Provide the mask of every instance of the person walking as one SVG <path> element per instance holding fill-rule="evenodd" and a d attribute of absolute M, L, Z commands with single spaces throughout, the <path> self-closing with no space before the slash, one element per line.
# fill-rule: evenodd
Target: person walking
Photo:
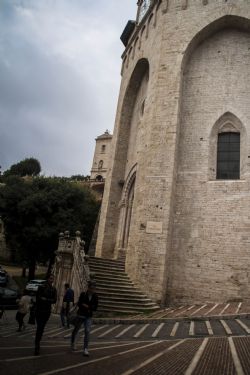
<path fill-rule="evenodd" d="M 97 310 L 98 306 L 98 296 L 96 292 L 96 281 L 89 281 L 87 291 L 81 293 L 77 304 L 78 305 L 77 318 L 75 322 L 75 327 L 72 332 L 71 339 L 71 348 L 73 351 L 76 350 L 75 344 L 75 340 L 78 332 L 83 324 L 84 326 L 84 336 L 83 355 L 89 356 L 88 346 L 89 344 L 90 333 L 92 321 L 93 312 Z"/>
<path fill-rule="evenodd" d="M 63 299 L 63 302 L 60 314 L 62 326 L 65 327 L 65 316 L 66 318 L 67 328 L 71 327 L 70 326 L 69 319 L 69 312 L 72 307 L 73 307 L 74 303 L 74 293 L 73 289 L 71 289 L 69 284 L 67 283 L 65 283 L 64 288 L 65 286 L 65 291 Z"/>
<path fill-rule="evenodd" d="M 31 304 L 31 297 L 27 295 L 27 293 L 28 292 L 24 291 L 23 295 L 20 300 L 17 300 L 18 308 L 18 310 L 16 314 L 16 319 L 18 323 L 19 327 L 17 331 L 19 332 L 23 329 L 25 329 L 24 319 L 25 315 L 29 312 Z"/>
<path fill-rule="evenodd" d="M 56 303 L 57 299 L 57 292 L 55 287 L 53 287 L 54 275 L 49 275 L 46 283 L 38 288 L 36 299 L 36 306 L 35 315 L 37 327 L 36 331 L 35 342 L 35 350 L 34 355 L 40 355 L 40 343 L 46 324 L 49 319 L 51 312 L 51 305 Z"/>

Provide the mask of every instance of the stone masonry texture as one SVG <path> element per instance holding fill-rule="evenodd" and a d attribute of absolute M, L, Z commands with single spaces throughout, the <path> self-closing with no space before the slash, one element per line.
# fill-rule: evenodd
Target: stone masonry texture
<path fill-rule="evenodd" d="M 96 251 L 98 257 L 115 258 L 122 254 L 126 255 L 126 271 L 137 286 L 153 299 L 161 304 L 219 302 L 248 300 L 250 295 L 250 0 L 187 0 L 152 1 L 147 14 L 135 28 L 122 57 L 122 78 L 114 131 L 111 147 L 111 157 L 105 185 Z M 240 133 L 240 180 L 216 180 L 217 137 L 219 132 L 234 131 Z M 147 229 L 153 224 L 156 231 Z"/>

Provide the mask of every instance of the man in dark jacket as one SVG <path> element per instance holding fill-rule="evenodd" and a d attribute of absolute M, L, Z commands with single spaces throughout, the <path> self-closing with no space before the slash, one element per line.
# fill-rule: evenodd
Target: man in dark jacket
<path fill-rule="evenodd" d="M 50 275 L 47 279 L 46 283 L 38 288 L 36 299 L 36 310 L 35 315 L 37 326 L 35 341 L 35 355 L 39 355 L 40 351 L 40 343 L 44 330 L 46 324 L 50 316 L 51 312 L 51 305 L 56 303 L 57 297 L 57 292 L 55 287 L 53 287 L 54 276 Z"/>
<path fill-rule="evenodd" d="M 67 328 L 69 328 L 69 312 L 72 307 L 74 303 L 74 293 L 73 289 L 71 289 L 69 284 L 67 283 L 64 285 L 65 289 L 63 300 L 63 303 L 60 314 L 62 326 L 64 327 L 65 325 L 65 316 L 66 318 L 67 324 Z"/>
<path fill-rule="evenodd" d="M 85 332 L 84 339 L 83 355 L 89 356 L 88 348 L 90 332 L 93 312 L 97 310 L 98 306 L 98 297 L 96 291 L 96 284 L 93 280 L 88 283 L 88 289 L 86 292 L 82 292 L 79 298 L 78 303 L 78 307 L 77 318 L 74 330 L 73 330 L 71 338 L 71 346 L 72 350 L 75 350 L 75 339 L 78 332 L 83 323 Z"/>

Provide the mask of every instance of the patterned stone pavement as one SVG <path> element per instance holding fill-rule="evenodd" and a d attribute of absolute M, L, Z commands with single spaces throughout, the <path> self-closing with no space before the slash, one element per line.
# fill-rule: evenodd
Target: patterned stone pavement
<path fill-rule="evenodd" d="M 33 357 L 33 347 L 35 328 L 29 325 L 22 333 L 17 333 L 14 318 L 14 312 L 10 312 L 0 322 L 0 373 L 6 375 L 37 375 L 62 374 L 123 375 L 136 374 L 147 375 L 151 374 L 220 375 L 234 374 L 245 375 L 250 374 L 250 321 L 247 317 L 227 318 L 223 315 L 217 319 L 203 318 L 177 320 L 140 322 L 105 324 L 93 324 L 90 349 L 90 358 L 82 357 L 82 338 L 83 330 L 79 333 L 76 352 L 70 352 L 69 343 L 71 330 L 60 328 L 58 317 L 51 317 L 45 332 L 42 343 L 41 356 Z"/>
<path fill-rule="evenodd" d="M 139 314 L 132 317 L 132 319 L 150 319 L 148 320 L 157 319 L 185 318 L 199 317 L 224 316 L 245 315 L 250 314 L 250 304 L 243 302 L 233 302 L 229 303 L 206 303 L 198 305 L 171 307 L 157 311 L 151 314 L 143 315 Z"/>

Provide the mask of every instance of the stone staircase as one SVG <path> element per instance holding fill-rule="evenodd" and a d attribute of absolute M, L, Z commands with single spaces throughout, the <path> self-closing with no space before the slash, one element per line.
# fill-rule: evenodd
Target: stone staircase
<path fill-rule="evenodd" d="M 153 302 L 145 295 L 142 292 L 135 288 L 133 283 L 125 272 L 124 261 L 122 260 L 113 260 L 94 257 L 90 257 L 89 262 L 90 272 L 95 274 L 94 278 L 97 283 L 97 290 L 99 298 L 99 306 L 98 311 L 107 314 L 128 314 L 151 313 L 158 310 L 159 306 Z"/>

